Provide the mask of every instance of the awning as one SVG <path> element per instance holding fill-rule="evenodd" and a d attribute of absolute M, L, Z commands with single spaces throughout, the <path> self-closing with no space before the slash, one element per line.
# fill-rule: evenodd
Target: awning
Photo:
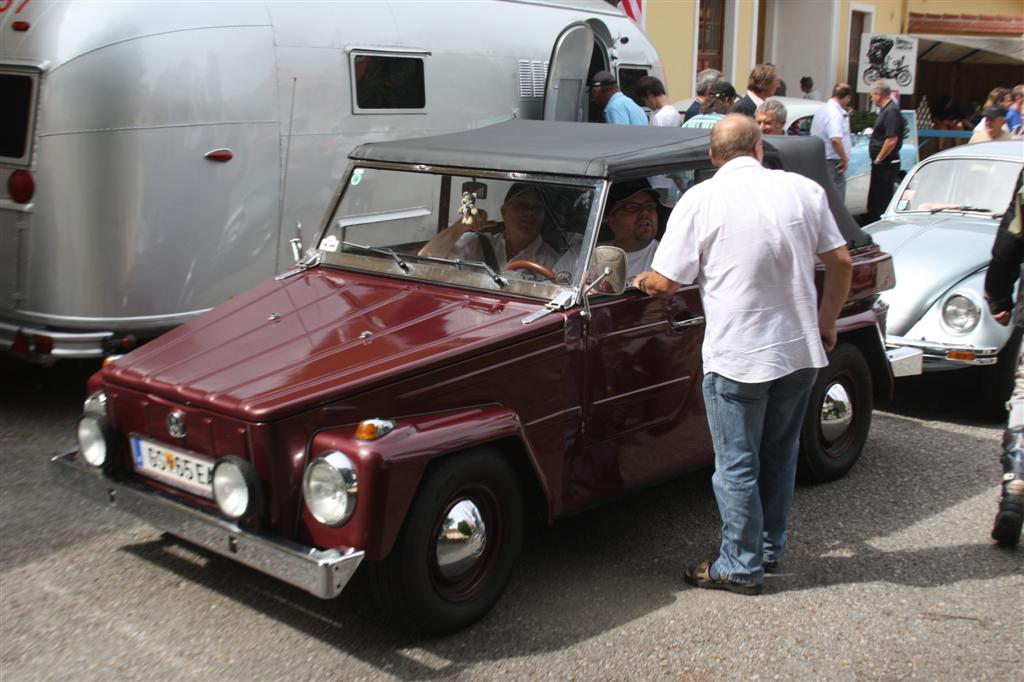
<path fill-rule="evenodd" d="M 910 34 L 919 40 L 917 58 L 919 62 L 959 63 L 972 64 L 1024 64 L 1024 39 L 1017 38 L 924 34 Z"/>

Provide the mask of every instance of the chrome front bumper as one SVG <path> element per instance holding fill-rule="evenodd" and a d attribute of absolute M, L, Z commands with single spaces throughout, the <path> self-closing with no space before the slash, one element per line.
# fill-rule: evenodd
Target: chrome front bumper
<path fill-rule="evenodd" d="M 885 340 L 888 348 L 895 349 L 916 349 L 922 352 L 925 366 L 952 368 L 964 366 L 978 366 L 993 365 L 997 363 L 1000 349 L 996 347 L 983 347 L 966 345 L 947 344 L 897 336 L 887 336 Z M 971 358 L 958 358 L 955 354 L 971 354 Z"/>
<path fill-rule="evenodd" d="M 53 480 L 60 485 L 95 501 L 127 512 L 168 533 L 250 567 L 324 599 L 336 597 L 346 585 L 363 559 L 364 553 L 353 549 L 340 550 L 321 550 L 239 528 L 236 524 L 136 483 L 111 481 L 103 476 L 100 471 L 81 462 L 75 451 L 52 457 L 50 469 Z"/>

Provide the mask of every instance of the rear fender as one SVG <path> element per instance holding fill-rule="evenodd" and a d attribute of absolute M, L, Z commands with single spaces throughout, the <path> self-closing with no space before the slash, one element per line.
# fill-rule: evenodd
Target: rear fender
<path fill-rule="evenodd" d="M 461 410 L 395 419 L 395 429 L 379 439 L 368 441 L 355 438 L 355 425 L 318 432 L 313 438 L 307 454 L 307 462 L 333 450 L 340 451 L 351 459 L 357 468 L 358 486 L 356 508 L 348 522 L 335 529 L 318 522 L 302 503 L 300 511 L 298 535 L 301 539 L 319 547 L 353 547 L 364 550 L 368 560 L 380 560 L 390 553 L 422 478 L 433 462 L 476 446 L 491 445 L 499 455 L 507 458 L 524 477 L 524 487 L 546 500 L 550 509 L 550 491 L 516 413 L 506 407 L 478 407 Z"/>

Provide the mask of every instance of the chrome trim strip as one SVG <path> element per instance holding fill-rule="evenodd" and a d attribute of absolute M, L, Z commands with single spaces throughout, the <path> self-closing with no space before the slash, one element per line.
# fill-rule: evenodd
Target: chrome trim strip
<path fill-rule="evenodd" d="M 929 362 L 936 360 L 947 362 L 954 365 L 991 365 L 997 362 L 1000 349 L 995 347 L 978 347 L 965 344 L 950 344 L 890 335 L 885 338 L 887 347 L 896 348 L 915 348 L 921 350 Z M 967 351 L 975 354 L 976 359 L 972 361 L 951 359 L 946 357 L 947 353 L 952 351 Z"/>
<path fill-rule="evenodd" d="M 21 319 L 30 323 L 56 325 L 72 325 L 100 330 L 112 327 L 130 327 L 134 329 L 151 328 L 160 328 L 166 325 L 177 326 L 207 312 L 213 308 L 201 309 L 172 314 L 122 317 L 96 317 L 70 316 L 36 312 L 25 310 L 19 310 L 5 314 L 7 320 Z M 39 333 L 47 333 L 44 329 Z"/>
<path fill-rule="evenodd" d="M 923 370 L 923 352 L 919 349 L 907 347 L 887 349 L 886 354 L 892 371 L 893 377 L 914 376 L 922 374 Z"/>
<path fill-rule="evenodd" d="M 364 552 L 349 548 L 322 550 L 302 545 L 280 538 L 240 529 L 236 524 L 211 514 L 182 500 L 170 497 L 131 481 L 115 482 L 104 477 L 101 472 L 80 462 L 76 450 L 52 457 L 50 466 L 51 478 L 55 483 L 95 501 L 131 514 L 168 533 L 304 590 L 321 599 L 335 598 L 342 591 L 363 559 Z"/>

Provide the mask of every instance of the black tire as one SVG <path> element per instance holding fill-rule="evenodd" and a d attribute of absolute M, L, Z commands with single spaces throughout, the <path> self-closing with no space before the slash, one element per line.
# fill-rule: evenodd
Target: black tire
<path fill-rule="evenodd" d="M 982 379 L 981 384 L 981 402 L 987 415 L 1005 420 L 1007 416 L 1005 404 L 1010 397 L 1014 386 L 1019 354 L 1021 349 L 1022 332 L 1021 328 L 1016 328 L 999 354 L 996 364 L 981 368 Z"/>
<path fill-rule="evenodd" d="M 397 622 L 413 633 L 444 634 L 464 628 L 484 616 L 497 601 L 510 579 L 522 545 L 524 524 L 521 487 L 516 472 L 493 450 L 481 448 L 448 457 L 426 475 L 411 505 L 402 529 L 390 556 L 384 560 L 366 565 L 377 604 Z M 471 567 L 456 577 L 443 576 L 438 559 L 439 538 L 443 522 L 452 508 L 467 500 L 479 511 L 487 539 L 478 558 L 471 559 Z"/>
<path fill-rule="evenodd" d="M 841 343 L 831 352 L 829 366 L 820 370 L 811 394 L 801 434 L 798 470 L 801 479 L 814 482 L 824 482 L 838 479 L 847 473 L 860 457 L 870 429 L 873 405 L 872 380 L 870 370 L 860 350 L 851 344 Z M 823 419 L 829 410 L 826 401 L 832 388 L 835 393 L 844 394 L 848 397 L 849 415 L 848 425 L 842 418 L 844 413 L 832 410 L 832 418 L 839 417 L 828 429 L 823 429 Z M 836 403 L 829 399 L 829 405 L 835 409 Z"/>
<path fill-rule="evenodd" d="M 909 70 L 904 70 L 899 72 L 896 77 L 896 81 L 899 86 L 904 87 L 910 84 L 911 79 L 911 75 Z"/>
<path fill-rule="evenodd" d="M 880 74 L 878 70 L 872 67 L 866 70 L 863 75 L 863 80 L 866 85 L 871 85 L 880 78 Z"/>

